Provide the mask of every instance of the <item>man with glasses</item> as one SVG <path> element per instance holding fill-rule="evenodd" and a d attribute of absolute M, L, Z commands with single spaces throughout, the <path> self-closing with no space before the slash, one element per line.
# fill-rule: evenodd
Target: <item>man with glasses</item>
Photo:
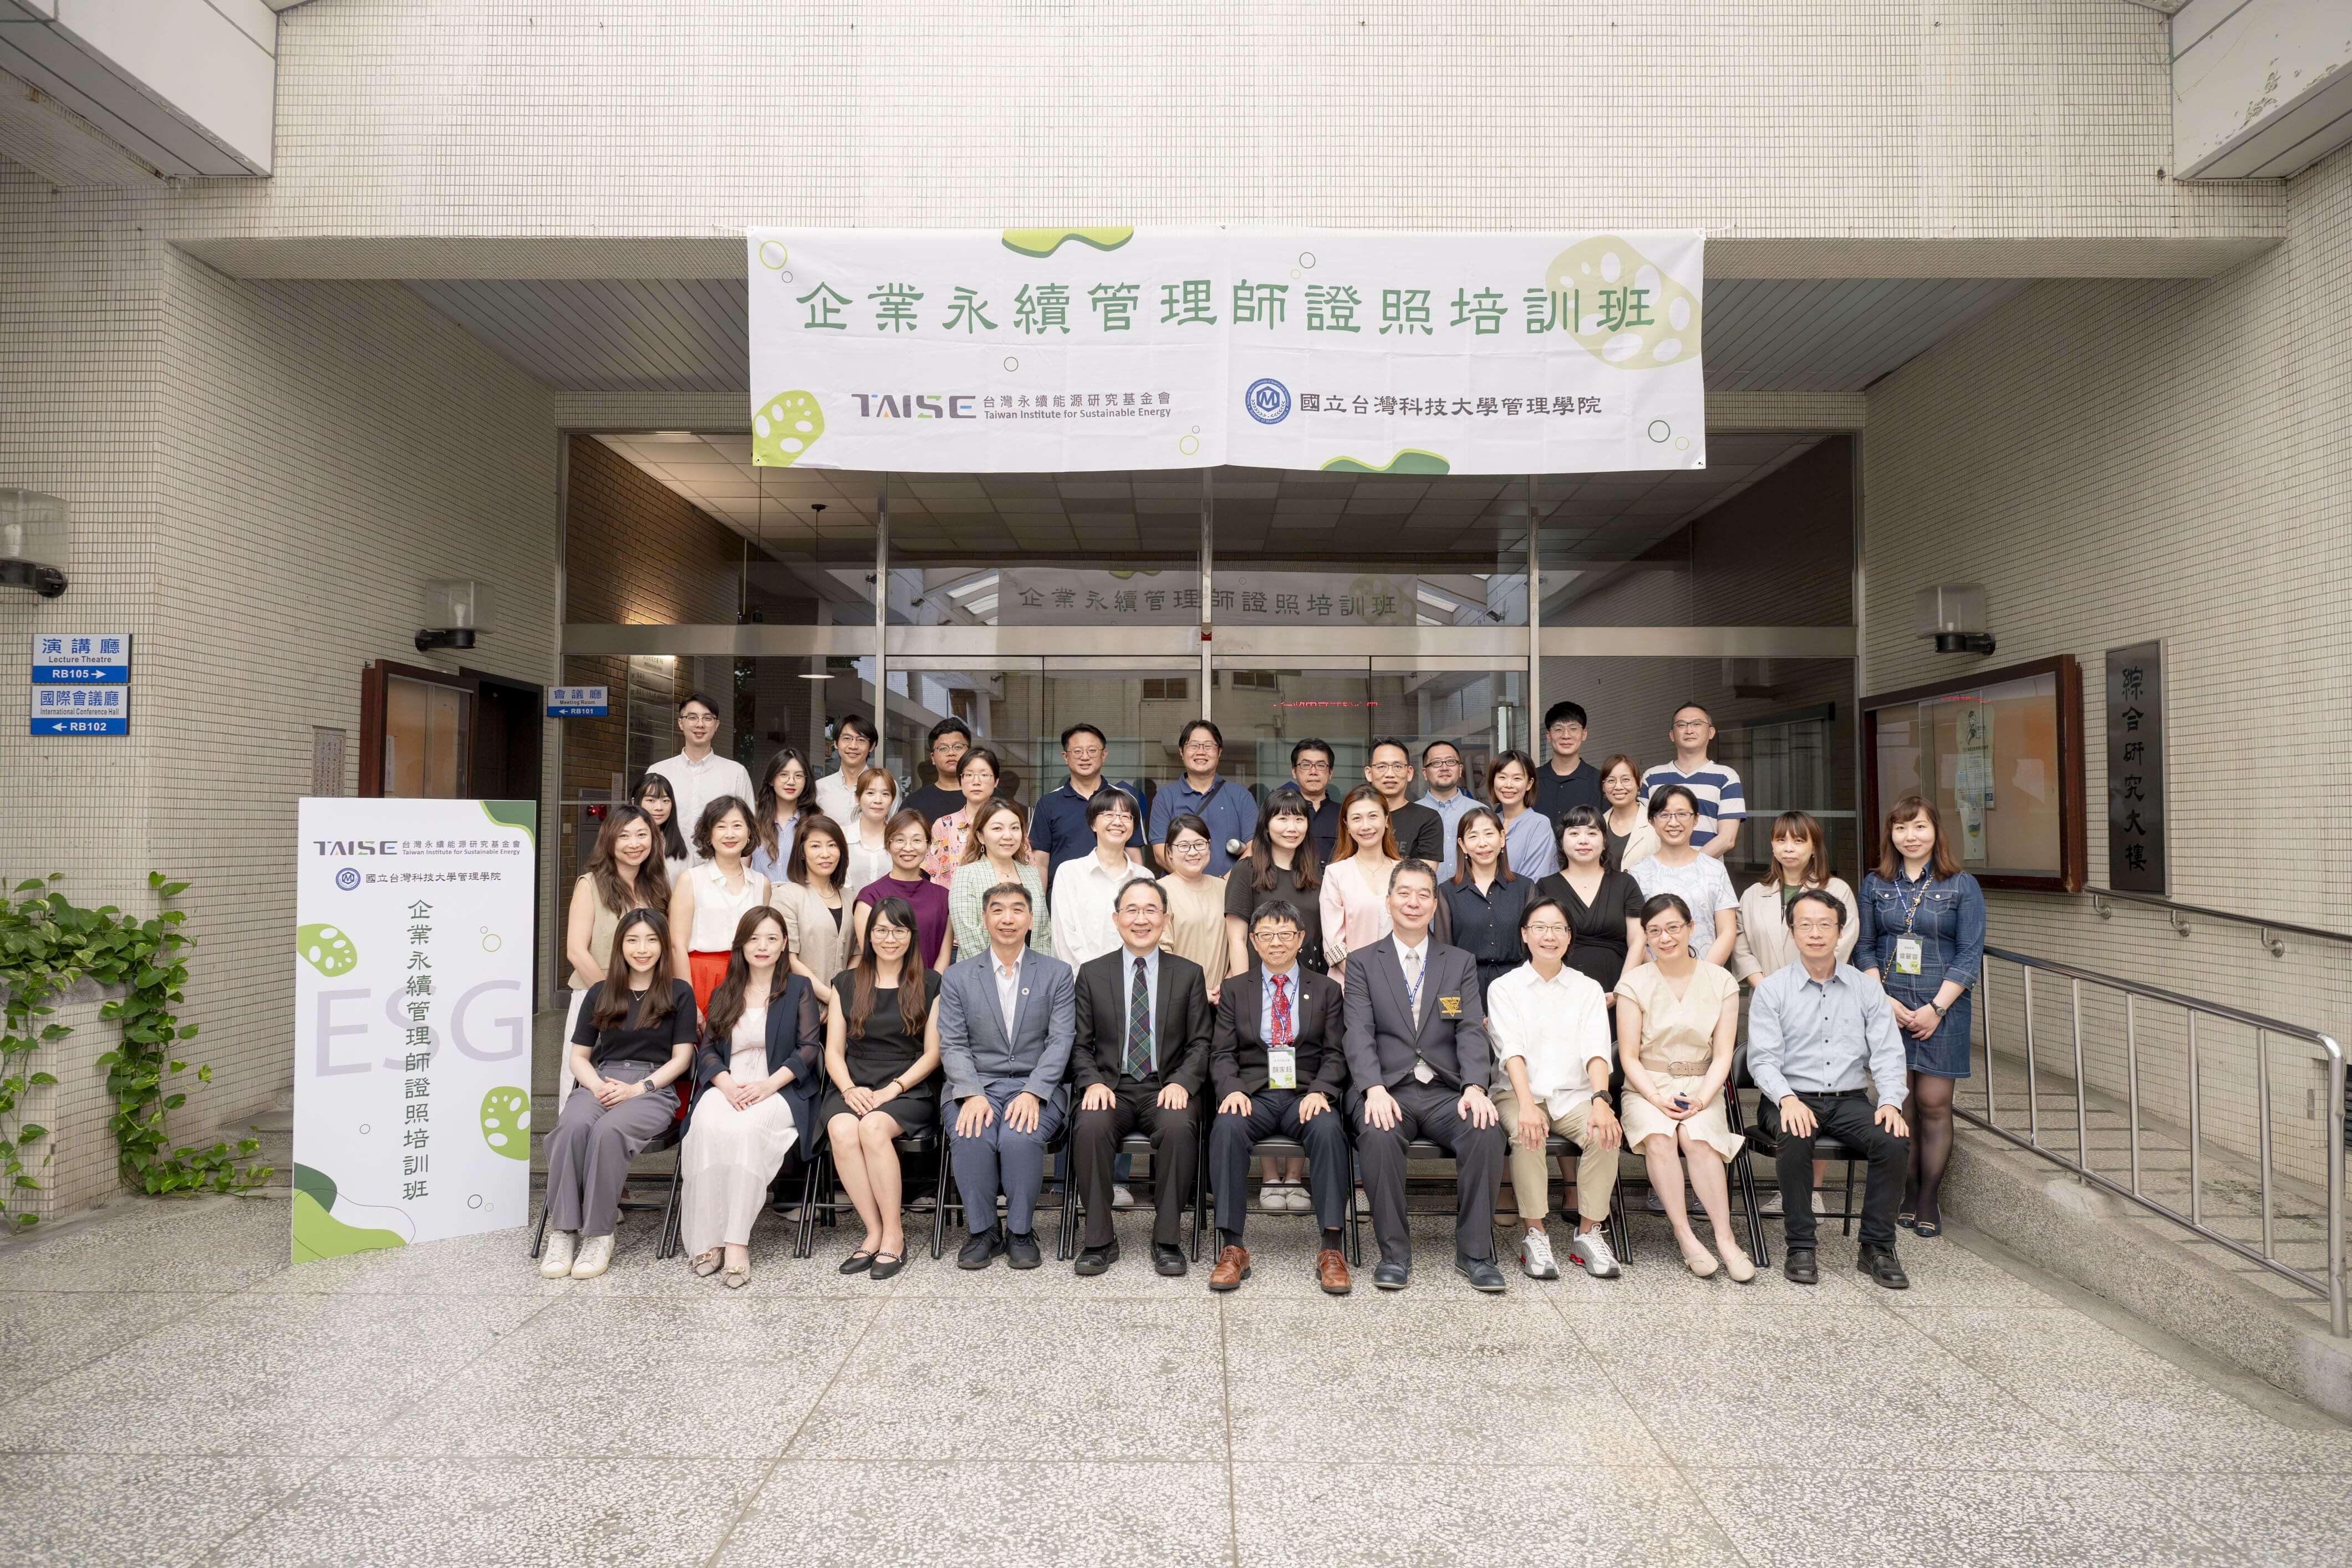
<path fill-rule="evenodd" d="M 1096 835 L 1088 825 L 1087 807 L 1097 791 L 1108 786 L 1129 797 L 1135 820 L 1141 821 L 1144 815 L 1133 791 L 1104 780 L 1103 772 L 1108 753 L 1107 737 L 1092 723 L 1079 722 L 1061 731 L 1061 751 L 1068 773 L 1067 782 L 1041 796 L 1032 816 L 1030 836 L 1033 860 L 1042 863 L 1045 886 L 1050 890 L 1061 865 L 1092 852 L 1097 843 Z M 1129 859 L 1139 860 L 1140 851 L 1130 845 Z"/>
<path fill-rule="evenodd" d="M 1455 871 L 1455 830 L 1462 816 L 1483 803 L 1460 787 L 1465 774 L 1465 763 L 1459 749 L 1452 741 L 1440 740 L 1428 742 L 1422 754 L 1422 771 L 1429 787 L 1418 804 L 1439 816 L 1442 849 L 1437 860 L 1441 881 L 1451 879 Z"/>
<path fill-rule="evenodd" d="M 961 720 L 950 717 L 933 725 L 928 734 L 928 759 L 933 776 L 906 796 L 906 806 L 921 812 L 927 823 L 936 824 L 939 819 L 962 808 L 966 803 L 958 784 L 962 759 L 971 746 L 971 730 Z"/>
<path fill-rule="evenodd" d="M 839 771 L 821 778 L 814 788 L 817 808 L 846 830 L 851 830 L 858 816 L 856 797 L 857 784 L 874 752 L 877 737 L 872 722 L 855 712 L 842 719 L 832 740 Z"/>
<path fill-rule="evenodd" d="M 1257 821 L 1257 805 L 1247 790 L 1222 778 L 1217 771 L 1222 753 L 1222 732 L 1210 720 L 1196 717 L 1182 728 L 1178 742 L 1184 776 L 1159 789 L 1150 806 L 1149 841 L 1158 867 L 1167 868 L 1164 843 L 1170 821 L 1180 813 L 1192 813 L 1208 824 L 1212 831 L 1209 876 L 1224 876 L 1255 832 Z"/>
<path fill-rule="evenodd" d="M 1407 802 L 1406 793 L 1413 780 L 1414 771 L 1405 741 L 1392 736 L 1378 738 L 1372 742 L 1364 773 L 1367 782 L 1379 793 L 1387 810 L 1399 857 L 1404 859 L 1423 859 L 1434 865 L 1443 858 L 1445 825 L 1438 813 L 1427 805 Z"/>
<path fill-rule="evenodd" d="M 1601 789 L 1600 771 L 1580 755 L 1588 733 L 1587 711 L 1572 700 L 1551 703 L 1545 714 L 1545 731 L 1551 753 L 1547 763 L 1538 773 L 1533 807 L 1552 824 L 1555 837 L 1562 816 L 1574 805 L 1584 805 L 1605 813 L 1610 807 Z"/>
<path fill-rule="evenodd" d="M 731 795 L 748 804 L 756 797 L 747 769 L 737 760 L 714 752 L 714 741 L 721 721 L 714 700 L 698 690 L 688 694 L 678 705 L 677 724 L 684 744 L 679 754 L 651 763 L 647 772 L 661 775 L 670 785 L 675 803 L 674 819 L 688 840 L 689 863 L 698 864 L 708 858 L 691 843 L 702 813 L 711 801 Z"/>
<path fill-rule="evenodd" d="M 1698 804 L 1697 822 L 1689 839 L 1692 847 L 1719 860 L 1736 846 L 1739 826 L 1746 814 L 1742 782 L 1735 770 L 1708 757 L 1707 749 L 1717 734 L 1707 710 L 1698 703 L 1685 703 L 1675 710 L 1670 727 L 1675 760 L 1648 768 L 1642 779 L 1644 801 L 1657 787 L 1677 784 L 1690 790 Z"/>
<path fill-rule="evenodd" d="M 1336 844 L 1340 824 L 1339 803 L 1328 795 L 1335 765 L 1335 752 L 1329 743 L 1317 737 L 1298 741 L 1290 752 L 1291 777 L 1311 809 L 1309 835 L 1320 862 L 1328 865 Z"/>

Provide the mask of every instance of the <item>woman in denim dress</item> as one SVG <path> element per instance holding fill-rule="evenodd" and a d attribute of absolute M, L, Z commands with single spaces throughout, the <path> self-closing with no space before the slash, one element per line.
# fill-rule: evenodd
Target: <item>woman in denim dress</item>
<path fill-rule="evenodd" d="M 1925 1238 L 1940 1235 L 1938 1193 L 1953 1142 L 1952 1100 L 1957 1081 L 1970 1076 L 1971 991 L 1982 969 L 1987 913 L 1979 884 L 1962 868 L 1957 848 L 1944 837 L 1935 805 L 1915 794 L 1899 799 L 1888 813 L 1879 867 L 1865 878 L 1860 896 L 1861 931 L 1853 962 L 1883 984 L 1908 1053 L 1912 1161 L 1906 1195 L 1896 1222 Z"/>

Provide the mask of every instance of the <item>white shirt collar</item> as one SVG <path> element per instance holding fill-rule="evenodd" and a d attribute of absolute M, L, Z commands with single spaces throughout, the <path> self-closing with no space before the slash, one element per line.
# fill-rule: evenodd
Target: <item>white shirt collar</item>
<path fill-rule="evenodd" d="M 1408 958 L 1424 958 L 1428 945 L 1428 938 L 1425 932 L 1421 942 L 1410 944 L 1400 935 L 1392 932 L 1391 940 L 1402 960 Z"/>

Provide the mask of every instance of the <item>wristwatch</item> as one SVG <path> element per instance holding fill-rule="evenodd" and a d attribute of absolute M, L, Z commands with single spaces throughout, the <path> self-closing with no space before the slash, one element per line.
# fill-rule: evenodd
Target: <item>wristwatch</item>
<path fill-rule="evenodd" d="M 1607 1090 L 1596 1090 L 1592 1092 L 1591 1100 L 1614 1112 L 1615 1109 L 1613 1099 Z"/>

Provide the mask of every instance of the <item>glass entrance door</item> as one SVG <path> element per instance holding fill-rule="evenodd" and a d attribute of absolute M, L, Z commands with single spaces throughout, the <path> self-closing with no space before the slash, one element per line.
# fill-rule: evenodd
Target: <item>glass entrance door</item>
<path fill-rule="evenodd" d="M 1487 767 L 1497 751 L 1526 743 L 1525 670 L 1381 669 L 1382 660 L 1365 658 L 1278 666 L 1254 659 L 1218 660 L 1213 713 L 1225 738 L 1225 773 L 1262 795 L 1291 780 L 1291 752 L 1301 740 L 1318 738 L 1332 747 L 1334 766 L 1329 793 L 1340 798 L 1362 782 L 1373 741 L 1390 735 L 1405 738 L 1417 771 L 1423 748 L 1438 739 L 1454 742 L 1468 769 L 1468 786 L 1483 786 Z"/>

